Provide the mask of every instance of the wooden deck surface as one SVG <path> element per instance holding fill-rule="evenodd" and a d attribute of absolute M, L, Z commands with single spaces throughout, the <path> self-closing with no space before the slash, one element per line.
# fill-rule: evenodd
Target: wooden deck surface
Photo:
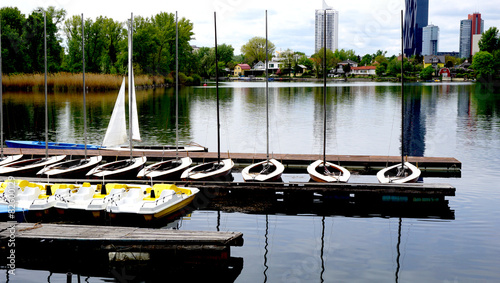
<path fill-rule="evenodd" d="M 204 245 L 215 246 L 239 246 L 243 245 L 243 234 L 238 232 L 193 231 L 128 227 L 104 226 L 81 225 L 53 224 L 15 223 L 16 227 L 15 240 L 22 240 L 67 241 L 71 240 L 76 241 L 99 242 L 100 244 L 123 243 L 154 245 L 196 246 Z M 11 234 L 10 228 L 13 224 L 9 222 L 2 222 L 0 225 L 0 240 L 7 240 Z"/>

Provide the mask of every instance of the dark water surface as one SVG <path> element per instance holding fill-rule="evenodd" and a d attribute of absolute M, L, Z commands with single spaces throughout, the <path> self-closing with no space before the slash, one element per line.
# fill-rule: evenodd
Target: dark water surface
<path fill-rule="evenodd" d="M 208 198 L 201 208 L 178 220 L 175 225 L 184 230 L 221 231 L 238 231 L 244 234 L 245 245 L 231 249 L 231 256 L 243 260 L 242 269 L 235 271 L 237 282 L 500 282 L 500 216 L 500 94 L 494 87 L 471 84 L 455 84 L 433 83 L 407 85 L 405 129 L 409 139 L 405 145 L 407 155 L 455 157 L 463 163 L 461 178 L 424 177 L 424 183 L 448 183 L 456 187 L 456 197 L 447 197 L 448 203 L 412 205 L 389 203 L 353 203 L 320 199 L 291 201 L 279 196 L 268 198 L 246 197 Z M 327 153 L 358 155 L 400 155 L 401 98 L 399 85 L 390 83 L 329 83 L 327 102 L 328 116 Z M 306 83 L 276 83 L 270 83 L 270 151 L 276 153 L 320 154 L 322 150 L 322 84 Z M 221 84 L 221 151 L 226 152 L 265 152 L 265 83 L 238 83 Z M 215 87 L 182 87 L 180 98 L 180 141 L 184 143 L 193 141 L 208 147 L 211 152 L 217 149 L 216 133 Z M 175 143 L 175 97 L 172 89 L 138 91 L 138 104 L 143 145 Z M 5 117 L 5 139 L 44 140 L 44 93 L 5 93 L 4 97 Z M 49 94 L 49 141 L 83 142 L 82 95 L 74 94 Z M 98 144 L 102 141 L 117 93 L 96 94 L 90 93 L 87 101 L 89 143 Z M 18 268 L 15 276 L 8 277 L 9 282 L 66 282 L 66 274 L 46 271 Z M 112 272 L 99 276 L 81 276 L 82 282 L 105 282 L 118 276 Z M 353 175 L 350 182 L 377 182 L 375 176 Z M 307 175 L 287 174 L 285 180 L 307 180 Z M 157 270 L 155 275 L 168 281 L 170 271 L 163 273 Z M 242 180 L 236 173 L 235 180 Z"/>

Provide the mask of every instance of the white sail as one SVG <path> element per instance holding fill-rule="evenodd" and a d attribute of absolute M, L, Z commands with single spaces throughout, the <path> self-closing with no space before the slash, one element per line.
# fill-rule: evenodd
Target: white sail
<path fill-rule="evenodd" d="M 132 76 L 132 102 L 131 100 L 132 106 L 132 139 L 135 141 L 141 141 L 140 133 L 139 128 L 139 122 L 137 108 L 136 96 L 135 85 L 133 74 L 133 70 L 131 70 Z"/>
<path fill-rule="evenodd" d="M 140 133 L 139 128 L 138 116 L 136 98 L 135 85 L 133 67 L 133 51 L 132 24 L 131 22 L 131 26 L 129 30 L 129 36 L 128 43 L 129 43 L 128 54 L 129 63 L 128 70 L 128 74 L 131 80 L 131 85 L 129 86 L 131 94 L 131 101 L 129 101 L 130 105 L 131 113 L 128 114 L 132 116 L 132 123 L 130 124 L 132 128 L 132 140 L 137 141 L 141 141 Z"/>
<path fill-rule="evenodd" d="M 118 146 L 126 143 L 127 139 L 127 134 L 125 112 L 125 77 L 122 82 L 114 108 L 112 114 L 102 145 L 106 147 Z"/>

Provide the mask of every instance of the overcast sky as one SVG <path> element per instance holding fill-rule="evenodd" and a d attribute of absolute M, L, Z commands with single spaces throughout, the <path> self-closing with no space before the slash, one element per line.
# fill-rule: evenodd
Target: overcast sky
<path fill-rule="evenodd" d="M 268 28 L 269 40 L 275 44 L 277 50 L 290 48 L 295 51 L 301 51 L 311 56 L 314 51 L 314 21 L 315 9 L 322 9 L 322 0 L 305 1 L 301 0 L 168 0 L 161 1 L 157 0 L 125 1 L 101 0 L 1 0 L 1 7 L 9 6 L 17 7 L 26 15 L 31 13 L 35 8 L 53 6 L 67 10 L 67 17 L 84 13 L 84 17 L 94 19 L 101 15 L 119 21 L 125 21 L 131 14 L 149 17 L 160 12 L 178 13 L 179 17 L 185 17 L 194 24 L 195 39 L 191 42 L 192 45 L 214 47 L 213 11 L 217 12 L 218 43 L 232 45 L 236 54 L 240 54 L 241 46 L 254 36 L 265 37 L 265 10 L 268 9 Z M 388 55 L 399 54 L 400 46 L 400 12 L 404 4 L 404 0 L 354 0 L 340 1 L 326 0 L 328 5 L 339 11 L 339 48 L 355 50 L 358 55 L 371 54 L 380 49 L 388 52 Z M 480 12 L 485 23 L 485 30 L 492 26 L 500 28 L 500 5 L 495 1 L 463 0 L 445 0 L 431 1 L 429 9 L 429 22 L 440 27 L 439 51 L 459 51 L 459 34 L 460 20 L 466 19 L 468 14 Z"/>

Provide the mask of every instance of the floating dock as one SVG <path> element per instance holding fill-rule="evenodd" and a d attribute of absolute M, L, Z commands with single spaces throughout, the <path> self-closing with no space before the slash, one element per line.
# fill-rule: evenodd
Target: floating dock
<path fill-rule="evenodd" d="M 111 276 L 117 278 L 125 274 L 129 276 L 138 271 L 133 268 L 147 266 L 150 273 L 146 277 L 173 272 L 172 278 L 180 279 L 219 278 L 225 276 L 235 279 L 242 270 L 243 263 L 241 259 L 231 257 L 230 247 L 243 246 L 243 234 L 237 232 L 191 231 L 128 227 L 80 225 L 2 222 L 0 226 L 0 254 L 5 261 L 10 256 L 15 258 L 15 268 L 23 268 L 49 270 L 53 272 L 72 272 L 89 276 Z M 184 269 L 187 273 L 174 273 Z"/>

